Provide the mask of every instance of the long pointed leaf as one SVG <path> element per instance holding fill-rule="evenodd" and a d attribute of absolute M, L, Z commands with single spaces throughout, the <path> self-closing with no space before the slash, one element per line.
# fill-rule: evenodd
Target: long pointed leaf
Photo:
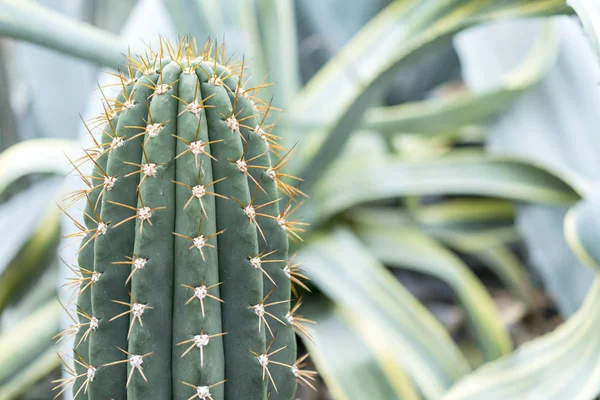
<path fill-rule="evenodd" d="M 0 36 L 4 36 L 27 41 L 87 60 L 97 64 L 114 68 L 123 65 L 126 61 L 127 48 L 118 37 L 95 27 L 70 19 L 59 13 L 40 6 L 29 0 L 1 0 L 0 5 Z"/>
<path fill-rule="evenodd" d="M 307 145 L 299 149 L 299 162 L 304 163 L 299 176 L 305 179 L 304 188 L 309 190 L 325 168 L 336 158 L 351 133 L 361 120 L 366 109 L 371 105 L 373 100 L 386 87 L 401 68 L 419 59 L 422 53 L 448 41 L 454 33 L 466 27 L 492 19 L 515 16 L 540 15 L 566 11 L 565 3 L 555 0 L 540 1 L 535 3 L 517 0 L 503 2 L 501 6 L 494 2 L 441 0 L 428 2 L 395 2 L 376 17 L 318 74 L 308 84 L 300 97 L 297 108 L 300 113 L 324 114 L 335 122 L 317 147 Z"/>
<path fill-rule="evenodd" d="M 540 202 L 552 204 L 568 204 L 577 200 L 583 189 L 569 185 L 572 179 L 568 179 L 530 163 L 513 159 L 471 154 L 417 162 L 408 162 L 396 157 L 362 158 L 347 158 L 340 160 L 324 178 L 316 190 L 312 201 L 319 219 L 324 219 L 352 206 L 370 201 L 411 195 L 454 194 L 488 196 L 514 200 Z"/>
<path fill-rule="evenodd" d="M 494 362 L 487 364 L 464 378 L 443 397 L 444 400 L 511 400 L 530 399 L 559 400 L 592 400 L 600 393 L 600 368 L 597 361 L 600 356 L 600 337 L 598 333 L 600 326 L 600 314 L 597 310 L 600 305 L 600 279 L 596 278 L 583 306 L 566 322 L 553 332 L 526 344 L 509 356 Z"/>
<path fill-rule="evenodd" d="M 497 308 L 485 287 L 462 260 L 446 249 L 430 237 L 413 227 L 400 225 L 383 227 L 376 224 L 363 220 L 356 227 L 358 236 L 378 259 L 389 266 L 404 268 L 413 270 L 436 277 L 446 283 L 451 287 L 465 311 L 476 339 L 487 360 L 493 360 L 512 351 L 511 337 L 503 324 Z"/>
<path fill-rule="evenodd" d="M 325 381 L 334 400 L 370 399 L 375 400 L 386 400 L 396 398 L 407 400 L 420 400 L 414 387 L 404 372 L 399 359 L 393 356 L 385 346 L 380 329 L 365 318 L 359 320 L 343 310 L 316 296 L 311 296 L 303 305 L 302 310 L 305 315 L 317 323 L 311 331 L 315 341 L 303 340 L 316 364 L 321 376 Z"/>
<path fill-rule="evenodd" d="M 363 246 L 358 239 L 345 229 L 338 229 L 329 235 L 317 238 L 302 250 L 298 257 L 306 271 L 314 282 L 328 297 L 358 318 L 363 317 L 373 321 L 374 325 L 389 333 L 386 337 L 387 345 L 402 357 L 402 363 L 407 373 L 416 383 L 422 393 L 429 399 L 438 399 L 455 380 L 469 371 L 469 365 L 446 331 L 427 309 L 414 298 Z"/>

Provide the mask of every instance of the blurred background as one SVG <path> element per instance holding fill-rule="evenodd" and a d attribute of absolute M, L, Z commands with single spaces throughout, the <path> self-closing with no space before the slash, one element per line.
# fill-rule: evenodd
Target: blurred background
<path fill-rule="evenodd" d="M 0 0 L 0 355 L 0 399 L 52 399 L 52 381 L 62 376 L 57 352 L 69 344 L 54 344 L 53 336 L 72 322 L 56 300 L 72 272 L 65 264 L 74 261 L 77 244 L 63 237 L 76 229 L 57 207 L 65 193 L 78 187 L 78 178 L 66 177 L 71 168 L 64 154 L 76 157 L 89 142 L 82 122 L 103 111 L 98 86 L 113 81 L 108 73 L 123 63 L 121 53 L 143 51 L 146 43 L 157 46 L 159 34 L 172 40 L 191 33 L 201 43 L 209 37 L 225 42 L 228 54 L 248 59 L 253 82 L 276 82 L 262 93 L 282 110 L 275 133 L 297 150 L 290 169 L 306 180 L 301 188 L 311 196 L 298 216 L 311 224 L 302 241 L 294 244 L 302 269 L 311 280 L 301 313 L 318 323 L 309 327 L 313 340 L 299 334 L 301 352 L 310 351 L 309 368 L 320 372 L 312 387 L 299 385 L 299 399 L 595 399 L 600 392 L 600 312 L 600 283 L 594 283 L 600 257 L 597 247 L 600 222 L 596 180 L 600 175 L 600 100 L 597 37 L 598 6 L 592 1 L 509 0 L 505 2 L 373 0 L 209 0 Z"/>

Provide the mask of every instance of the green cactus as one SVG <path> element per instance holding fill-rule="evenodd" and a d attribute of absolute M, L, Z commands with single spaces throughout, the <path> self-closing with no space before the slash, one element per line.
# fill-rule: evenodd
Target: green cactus
<path fill-rule="evenodd" d="M 81 175 L 87 187 L 71 195 L 71 200 L 85 199 L 87 205 L 83 223 L 76 222 L 83 238 L 78 255 L 78 278 L 72 282 L 78 293 L 77 307 L 78 321 L 67 331 L 75 334 L 74 369 L 67 369 L 71 376 L 59 381 L 56 389 L 63 391 L 72 384 L 75 398 L 103 399 L 293 399 L 297 381 L 309 383 L 314 373 L 298 369 L 303 359 L 296 361 L 295 331 L 308 335 L 303 318 L 294 315 L 298 304 L 291 304 L 291 285 L 303 276 L 288 260 L 288 237 L 298 239 L 303 225 L 290 219 L 303 193 L 288 183 L 294 179 L 281 171 L 290 153 L 282 150 L 264 119 L 271 108 L 256 96 L 260 87 L 244 88 L 244 62 L 225 61 L 224 49 L 208 42 L 198 54 L 193 43 L 185 39 L 175 46 L 161 40 L 159 52 L 132 60 L 126 76 L 119 76 L 122 91 L 114 101 L 105 101 L 105 112 L 89 130 L 103 126 L 102 139 L 80 160 L 93 162 L 93 175 Z M 72 162 L 79 172 L 80 162 Z"/>

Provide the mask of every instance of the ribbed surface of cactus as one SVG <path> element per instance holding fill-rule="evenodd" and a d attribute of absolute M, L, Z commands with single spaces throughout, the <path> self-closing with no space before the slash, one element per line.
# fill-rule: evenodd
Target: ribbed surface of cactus
<path fill-rule="evenodd" d="M 209 43 L 198 53 L 188 40 L 173 46 L 161 40 L 160 50 L 133 61 L 127 74 L 120 76 L 121 93 L 115 100 L 106 102 L 104 115 L 95 122 L 104 134 L 81 160 L 93 163 L 93 175 L 81 176 L 88 186 L 71 197 L 87 202 L 83 223 L 76 223 L 84 236 L 79 250 L 77 315 L 74 353 L 75 369 L 56 387 L 62 390 L 72 383 L 74 396 L 93 400 L 118 399 L 293 399 L 299 374 L 294 327 L 304 330 L 295 318 L 290 285 L 300 276 L 288 256 L 288 236 L 297 236 L 302 224 L 290 220 L 300 191 L 282 181 L 288 179 L 281 170 L 289 153 L 279 147 L 264 119 L 270 108 L 256 97 L 257 88 L 244 87 L 244 62 L 226 62 L 222 48 Z"/>

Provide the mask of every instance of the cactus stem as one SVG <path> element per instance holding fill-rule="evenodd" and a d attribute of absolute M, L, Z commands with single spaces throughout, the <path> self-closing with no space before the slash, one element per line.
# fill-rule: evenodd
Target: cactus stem
<path fill-rule="evenodd" d="M 252 309 L 258 317 L 258 331 L 261 332 L 262 323 L 264 323 L 268 330 L 272 338 L 274 338 L 274 335 L 268 322 L 265 317 L 266 315 L 274 319 L 280 323 L 285 326 L 286 324 L 281 320 L 271 313 L 265 310 L 269 307 L 280 304 L 288 303 L 291 300 L 284 300 L 275 302 L 267 303 L 266 302 L 271 294 L 272 294 L 275 288 L 274 286 L 263 299 L 258 304 L 249 306 L 248 309 Z"/>
<path fill-rule="evenodd" d="M 228 178 L 224 177 L 209 183 L 203 184 L 201 182 L 202 160 L 200 160 L 200 166 L 198 170 L 197 180 L 197 184 L 193 187 L 184 183 L 173 180 L 171 182 L 176 184 L 188 188 L 192 192 L 190 197 L 188 201 L 184 204 L 184 209 L 186 209 L 194 198 L 198 199 L 204 215 L 205 217 L 209 217 L 208 216 L 202 199 L 206 194 L 225 199 L 227 199 L 227 197 L 220 194 L 214 192 L 208 191 L 206 189 Z"/>
<path fill-rule="evenodd" d="M 203 154 L 215 161 L 218 160 L 209 153 L 205 151 L 205 146 L 221 142 L 224 140 L 216 140 L 205 142 L 199 139 L 199 135 L 201 123 L 199 119 L 197 127 L 195 140 L 192 142 L 186 140 L 174 134 L 171 135 L 179 140 L 183 142 L 187 145 L 187 149 L 178 154 L 175 158 L 175 160 L 187 153 L 190 152 L 194 155 L 197 168 L 198 166 L 198 155 Z"/>
<path fill-rule="evenodd" d="M 248 256 L 251 265 L 256 269 L 262 272 L 271 282 L 276 287 L 278 286 L 268 273 L 266 272 L 262 266 L 263 263 L 282 262 L 285 260 L 265 260 L 263 259 L 276 252 L 276 249 L 264 255 L 266 249 L 264 249 L 259 255 L 254 257 Z"/>
<path fill-rule="evenodd" d="M 132 277 L 135 272 L 140 271 L 144 269 L 148 259 L 143 258 L 139 257 L 134 254 L 133 257 L 125 256 L 128 261 L 122 261 L 114 262 L 111 264 L 125 265 L 134 266 L 126 281 L 125 285 L 126 287 Z"/>
<path fill-rule="evenodd" d="M 296 303 L 286 315 L 286 319 L 288 323 L 294 328 L 296 332 L 301 334 L 310 340 L 314 342 L 314 340 L 308 329 L 304 324 L 315 324 L 316 322 L 312 320 L 306 318 L 301 315 L 296 314 L 301 305 L 302 297 L 300 297 Z"/>
<path fill-rule="evenodd" d="M 126 359 L 112 362 L 103 365 L 102 367 L 104 367 L 126 363 L 129 363 L 130 367 L 131 367 L 126 384 L 127 388 L 136 369 L 147 384 L 148 380 L 143 371 L 143 359 L 151 355 L 154 352 L 149 352 L 142 355 L 138 355 L 132 354 L 128 352 L 117 346 L 118 351 L 119 350 L 128 356 Z"/>
<path fill-rule="evenodd" d="M 75 351 L 74 352 L 77 358 L 72 358 L 73 362 L 84 368 L 84 373 L 77 374 L 74 368 L 59 354 L 59 358 L 63 366 L 65 371 L 70 376 L 67 378 L 63 378 L 51 381 L 51 383 L 55 383 L 57 385 L 51 389 L 54 390 L 61 390 L 55 395 L 54 399 L 59 398 L 65 390 L 72 386 L 78 378 L 86 376 L 85 379 L 75 393 L 73 397 L 76 399 L 83 389 L 84 394 L 86 393 L 90 382 L 92 382 L 95 376 L 96 368 L 90 365 Z"/>
<path fill-rule="evenodd" d="M 223 283 L 221 282 L 206 287 L 203 281 L 200 286 L 196 287 L 188 286 L 190 285 L 181 284 L 181 286 L 191 290 L 195 293 L 186 301 L 185 306 L 192 302 L 194 298 L 198 299 L 201 305 L 201 308 L 203 319 L 205 316 L 204 299 L 207 297 L 222 303 L 225 301 L 207 292 L 211 289 L 217 287 Z"/>
<path fill-rule="evenodd" d="M 294 180 L 301 183 L 304 179 L 288 174 L 282 173 L 281 171 L 287 164 L 295 146 L 288 150 L 285 154 L 276 164 L 271 167 L 261 166 L 252 166 L 248 168 L 254 168 L 263 169 L 269 179 L 275 181 L 276 185 L 284 191 L 290 198 L 294 198 L 295 196 L 300 195 L 307 198 L 309 196 L 299 189 L 282 181 L 282 178 Z"/>
<path fill-rule="evenodd" d="M 180 383 L 187 386 L 192 388 L 196 391 L 195 394 L 188 398 L 187 400 L 191 400 L 197 397 L 198 399 L 205 400 L 214 400 L 210 393 L 210 389 L 226 382 L 226 380 L 221 381 L 209 386 L 196 386 L 186 382 L 180 381 Z"/>
<path fill-rule="evenodd" d="M 317 391 L 313 383 L 316 381 L 316 376 L 319 374 L 315 371 L 302 369 L 305 365 L 305 361 L 310 354 L 307 353 L 295 361 L 294 365 L 292 367 L 292 372 L 294 376 L 295 376 L 299 383 L 303 384 L 311 388 L 312 390 Z"/>
<path fill-rule="evenodd" d="M 141 178 L 138 184 L 138 188 L 140 188 L 146 177 L 156 177 L 158 174 L 158 167 L 164 165 L 165 163 L 158 164 L 146 162 L 145 164 L 139 164 L 131 162 L 124 161 L 124 164 L 131 165 L 139 168 L 139 169 L 125 175 L 127 177 L 137 174 L 141 174 Z"/>
<path fill-rule="evenodd" d="M 232 196 L 231 198 L 235 200 L 241 207 L 248 218 L 250 222 L 256 226 L 263 239 L 266 244 L 267 241 L 263 231 L 256 219 L 257 215 L 258 216 L 269 218 L 276 218 L 270 215 L 256 212 L 258 210 L 264 207 L 268 206 L 281 200 L 281 198 L 275 199 L 260 205 L 254 205 L 253 203 L 259 188 L 260 188 L 260 181 L 249 204 L 245 205 L 242 201 L 237 198 Z"/>
<path fill-rule="evenodd" d="M 163 206 L 151 208 L 144 205 L 140 192 L 138 192 L 138 197 L 142 206 L 141 208 L 136 208 L 132 206 L 117 202 L 111 201 L 107 201 L 112 204 L 114 204 L 137 212 L 132 216 L 126 218 L 121 221 L 113 226 L 113 229 L 127 222 L 137 218 L 141 221 L 140 226 L 140 237 L 143 231 L 144 222 L 148 222 L 152 226 L 151 218 L 154 211 L 165 209 L 167 208 Z"/>
<path fill-rule="evenodd" d="M 191 339 L 177 343 L 177 345 L 185 345 L 191 343 L 191 344 L 184 352 L 181 356 L 181 359 L 195 347 L 199 349 L 200 355 L 201 368 L 205 367 L 204 366 L 204 347 L 208 345 L 210 340 L 215 337 L 225 336 L 227 332 L 210 335 L 205 334 L 203 328 L 198 336 L 197 334 Z"/>
<path fill-rule="evenodd" d="M 129 307 L 129 310 L 119 314 L 111 318 L 108 322 L 111 322 L 125 315 L 132 314 L 133 316 L 131 320 L 128 332 L 127 338 L 129 338 L 133 327 L 135 324 L 136 319 L 143 328 L 143 324 L 142 317 L 146 309 L 154 309 L 151 306 L 137 302 L 137 301 L 130 292 L 130 296 L 133 302 L 128 303 L 116 300 L 110 300 L 114 303 L 123 305 Z"/>
<path fill-rule="evenodd" d="M 279 225 L 288 235 L 291 239 L 296 240 L 303 242 L 303 240 L 300 236 L 300 234 L 305 232 L 303 226 L 307 226 L 310 224 L 298 221 L 290 220 L 290 218 L 298 209 L 303 203 L 303 201 L 298 203 L 294 205 L 292 203 L 295 197 L 290 197 L 287 204 L 276 218 Z"/>
<path fill-rule="evenodd" d="M 253 157 L 249 159 L 245 159 L 245 155 L 248 147 L 249 142 L 247 140 L 245 143 L 244 149 L 239 159 L 236 160 L 230 159 L 227 160 L 234 164 L 239 172 L 242 173 L 252 180 L 255 185 L 266 195 L 267 194 L 258 181 L 249 173 L 248 168 L 255 168 L 259 167 L 257 166 L 250 165 L 251 162 L 260 158 L 266 155 L 268 153 L 263 153 Z"/>
<path fill-rule="evenodd" d="M 299 292 L 295 286 L 296 285 L 300 286 L 303 289 L 309 292 L 312 292 L 308 286 L 302 281 L 302 279 L 307 280 L 311 280 L 302 272 L 304 272 L 299 266 L 300 264 L 298 263 L 290 265 L 292 263 L 294 256 L 289 261 L 287 265 L 283 269 L 284 273 L 295 285 L 292 285 L 292 291 L 295 297 L 299 297 Z"/>
<path fill-rule="evenodd" d="M 214 107 L 213 106 L 205 105 L 204 103 L 211 98 L 214 94 L 202 99 L 200 102 L 197 98 L 198 88 L 198 80 L 196 83 L 196 91 L 192 102 L 189 103 L 182 99 L 174 95 L 170 95 L 185 105 L 184 110 L 177 115 L 178 117 L 187 112 L 191 112 L 193 114 L 200 120 L 200 112 L 202 109 Z"/>
<path fill-rule="evenodd" d="M 107 227 L 111 223 L 104 223 L 104 222 L 94 218 L 85 213 L 84 214 L 89 218 L 96 224 L 96 228 L 86 229 L 84 225 L 72 217 L 65 209 L 58 205 L 59 209 L 70 219 L 73 221 L 76 226 L 80 231 L 72 234 L 66 235 L 65 238 L 76 237 L 81 236 L 85 236 L 89 233 L 93 233 L 89 239 L 84 243 L 81 246 L 76 253 L 78 254 L 91 242 L 98 236 L 106 234 Z M 89 196 L 88 199 L 89 202 Z"/>
<path fill-rule="evenodd" d="M 216 248 L 213 244 L 208 243 L 208 239 L 209 240 L 225 232 L 225 230 L 222 230 L 213 234 L 206 236 L 201 234 L 202 222 L 202 218 L 200 218 L 198 225 L 198 236 L 194 237 L 193 238 L 176 232 L 172 232 L 174 235 L 190 241 L 193 243 L 188 249 L 196 248 L 200 251 L 203 261 L 206 261 L 203 249 L 205 247 Z"/>
<path fill-rule="evenodd" d="M 269 370 L 268 365 L 273 364 L 282 366 L 292 368 L 292 366 L 271 360 L 270 361 L 270 357 L 285 349 L 287 346 L 282 347 L 269 353 L 270 349 L 274 343 L 274 339 L 272 339 L 270 344 L 262 354 L 259 354 L 251 350 L 248 351 L 254 355 L 257 359 L 262 368 L 262 378 L 264 382 L 266 375 L 268 375 L 270 381 L 274 389 L 278 393 L 277 387 Z"/>

